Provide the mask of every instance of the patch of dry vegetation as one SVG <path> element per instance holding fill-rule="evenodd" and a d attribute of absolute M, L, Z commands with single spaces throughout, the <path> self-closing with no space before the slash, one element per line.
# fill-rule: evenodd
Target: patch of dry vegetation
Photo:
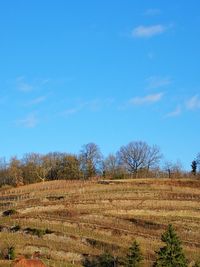
<path fill-rule="evenodd" d="M 151 266 L 154 256 L 154 251 L 161 246 L 160 237 L 168 224 L 172 223 L 183 242 L 184 249 L 189 260 L 196 259 L 200 254 L 200 181 L 187 179 L 182 180 L 154 179 L 136 179 L 132 180 L 118 180 L 105 183 L 97 183 L 97 181 L 57 181 L 40 183 L 21 187 L 4 189 L 0 190 L 0 208 L 2 215 L 5 210 L 12 209 L 18 211 L 9 216 L 0 216 L 0 246 L 7 244 L 15 246 L 17 254 L 25 254 L 28 258 L 36 251 L 40 251 L 41 256 L 49 266 L 63 266 L 76 264 L 72 266 L 80 266 L 82 260 L 85 255 L 99 255 L 105 250 L 109 251 L 115 255 L 124 255 L 134 239 L 139 242 L 145 256 L 144 267 Z M 44 234 L 34 236 L 27 228 L 36 230 Z M 10 230 L 16 225 L 21 227 L 15 232 Z"/>

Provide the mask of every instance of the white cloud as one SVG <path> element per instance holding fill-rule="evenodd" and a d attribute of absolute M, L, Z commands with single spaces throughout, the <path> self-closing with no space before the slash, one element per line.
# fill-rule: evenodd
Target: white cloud
<path fill-rule="evenodd" d="M 147 79 L 148 87 L 150 89 L 154 89 L 166 86 L 172 83 L 172 81 L 170 77 L 162 77 L 156 76 L 152 76 Z"/>
<path fill-rule="evenodd" d="M 167 28 L 163 25 L 159 24 L 155 25 L 149 26 L 145 26 L 141 25 L 133 29 L 131 35 L 133 36 L 131 37 L 140 38 L 148 38 L 161 34 L 165 32 Z"/>
<path fill-rule="evenodd" d="M 150 104 L 158 102 L 162 99 L 163 95 L 163 92 L 155 94 L 154 94 L 143 96 L 145 97 L 135 97 L 131 99 L 130 99 L 129 103 L 132 105 L 137 105 Z"/>
<path fill-rule="evenodd" d="M 180 115 L 182 111 L 181 107 L 182 106 L 178 105 L 175 110 L 167 114 L 166 117 L 176 117 Z"/>
<path fill-rule="evenodd" d="M 200 107 L 200 99 L 199 95 L 194 95 L 194 96 L 187 100 L 186 103 L 186 107 L 188 110 L 192 110 L 199 109 Z"/>
<path fill-rule="evenodd" d="M 16 82 L 16 86 L 18 90 L 22 92 L 27 93 L 31 92 L 36 89 L 40 89 L 46 86 L 50 81 L 49 79 L 34 79 L 33 81 L 29 82 L 29 81 L 27 82 L 26 78 L 23 76 L 21 76 L 17 78 L 15 82 Z"/>
<path fill-rule="evenodd" d="M 26 117 L 26 118 L 16 121 L 16 123 L 18 126 L 22 126 L 26 128 L 33 128 L 37 126 L 38 122 L 38 120 L 34 114 L 31 114 Z"/>
<path fill-rule="evenodd" d="M 67 116 L 73 115 L 83 110 L 83 109 L 88 107 L 89 104 L 90 106 L 90 102 L 85 102 L 83 101 L 79 103 L 75 106 L 71 108 L 69 108 L 65 110 L 61 113 L 61 115 L 65 116 L 69 117 Z"/>
<path fill-rule="evenodd" d="M 33 86 L 30 84 L 26 82 L 24 77 L 18 77 L 16 81 L 17 82 L 17 86 L 18 90 L 22 91 L 23 92 L 29 92 L 33 90 Z"/>
<path fill-rule="evenodd" d="M 34 105 L 39 104 L 45 101 L 47 97 L 45 96 L 41 96 L 39 97 L 38 97 L 34 99 L 33 99 L 27 104 L 30 105 Z"/>
<path fill-rule="evenodd" d="M 103 108 L 108 108 L 114 103 L 114 99 L 112 98 L 107 98 L 103 99 L 95 99 L 88 101 L 80 101 L 78 104 L 71 108 L 67 109 L 64 112 L 60 113 L 64 116 L 69 116 L 75 114 L 84 110 L 87 110 L 91 112 L 95 112 L 99 111 Z"/>
<path fill-rule="evenodd" d="M 153 16 L 161 14 L 161 10 L 156 8 L 149 8 L 151 9 L 147 9 L 144 13 L 145 16 Z"/>
<path fill-rule="evenodd" d="M 63 116 L 68 116 L 78 113 L 80 110 L 81 112 L 82 107 L 81 106 L 79 107 L 71 108 L 67 109 L 63 112 L 62 113 Z"/>

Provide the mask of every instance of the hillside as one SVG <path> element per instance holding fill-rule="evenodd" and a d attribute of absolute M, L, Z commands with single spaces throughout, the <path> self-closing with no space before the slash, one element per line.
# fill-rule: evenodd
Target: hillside
<path fill-rule="evenodd" d="M 168 224 L 172 223 L 181 239 L 188 259 L 196 259 L 200 254 L 200 180 L 136 179 L 132 180 L 121 180 L 104 183 L 99 183 L 95 181 L 58 181 L 39 183 L 16 188 L 0 189 L 0 205 L 1 211 L 0 224 L 1 228 L 0 239 L 1 249 L 6 246 L 15 246 L 17 255 L 22 254 L 30 257 L 35 251 L 39 251 L 44 262 L 49 266 L 81 266 L 81 261 L 85 255 L 99 255 L 103 250 L 107 250 L 116 255 L 124 255 L 134 239 L 139 242 L 145 257 L 144 266 L 151 266 L 154 256 L 154 251 L 161 246 L 160 237 Z M 18 212 L 10 216 L 3 216 L 3 211 L 11 209 Z M 7 266 L 4 261 L 1 266 Z"/>

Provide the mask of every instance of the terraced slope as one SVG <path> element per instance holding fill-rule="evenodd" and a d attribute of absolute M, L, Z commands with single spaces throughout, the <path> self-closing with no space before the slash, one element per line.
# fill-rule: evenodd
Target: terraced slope
<path fill-rule="evenodd" d="M 17 254 L 30 256 L 36 251 L 40 252 L 41 257 L 48 266 L 81 266 L 81 262 L 85 255 L 97 255 L 106 250 L 111 252 L 115 255 L 124 255 L 133 240 L 137 239 L 145 256 L 144 267 L 151 266 L 154 256 L 154 251 L 161 246 L 160 237 L 168 224 L 172 222 L 182 240 L 186 254 L 190 261 L 200 256 L 200 180 L 179 180 L 138 179 L 134 180 L 115 181 L 100 183 L 96 181 L 83 182 L 79 181 L 59 181 L 47 182 L 10 189 L 0 189 L 0 208 L 1 212 L 0 221 L 0 246 L 15 246 Z M 3 211 L 13 209 L 18 212 L 10 216 L 3 216 Z M 1 265 L 6 267 L 6 261 Z"/>

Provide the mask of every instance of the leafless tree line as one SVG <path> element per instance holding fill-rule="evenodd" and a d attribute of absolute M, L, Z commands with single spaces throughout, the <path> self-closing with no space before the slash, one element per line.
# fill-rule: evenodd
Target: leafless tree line
<path fill-rule="evenodd" d="M 8 184 L 17 186 L 19 185 L 37 182 L 43 182 L 47 180 L 70 179 L 86 179 L 99 176 L 106 178 L 116 179 L 134 177 L 167 177 L 171 178 L 185 175 L 179 162 L 175 163 L 167 161 L 161 169 L 160 164 L 163 157 L 159 147 L 155 145 L 151 146 L 145 142 L 139 141 L 135 141 L 121 147 L 117 153 L 111 154 L 104 158 L 98 146 L 94 143 L 89 143 L 83 146 L 78 155 L 66 153 L 54 152 L 43 155 L 35 153 L 25 154 L 21 160 L 16 157 L 12 157 L 8 163 L 1 157 L 0 164 L 0 185 Z M 200 153 L 197 157 L 197 166 L 200 166 Z"/>

